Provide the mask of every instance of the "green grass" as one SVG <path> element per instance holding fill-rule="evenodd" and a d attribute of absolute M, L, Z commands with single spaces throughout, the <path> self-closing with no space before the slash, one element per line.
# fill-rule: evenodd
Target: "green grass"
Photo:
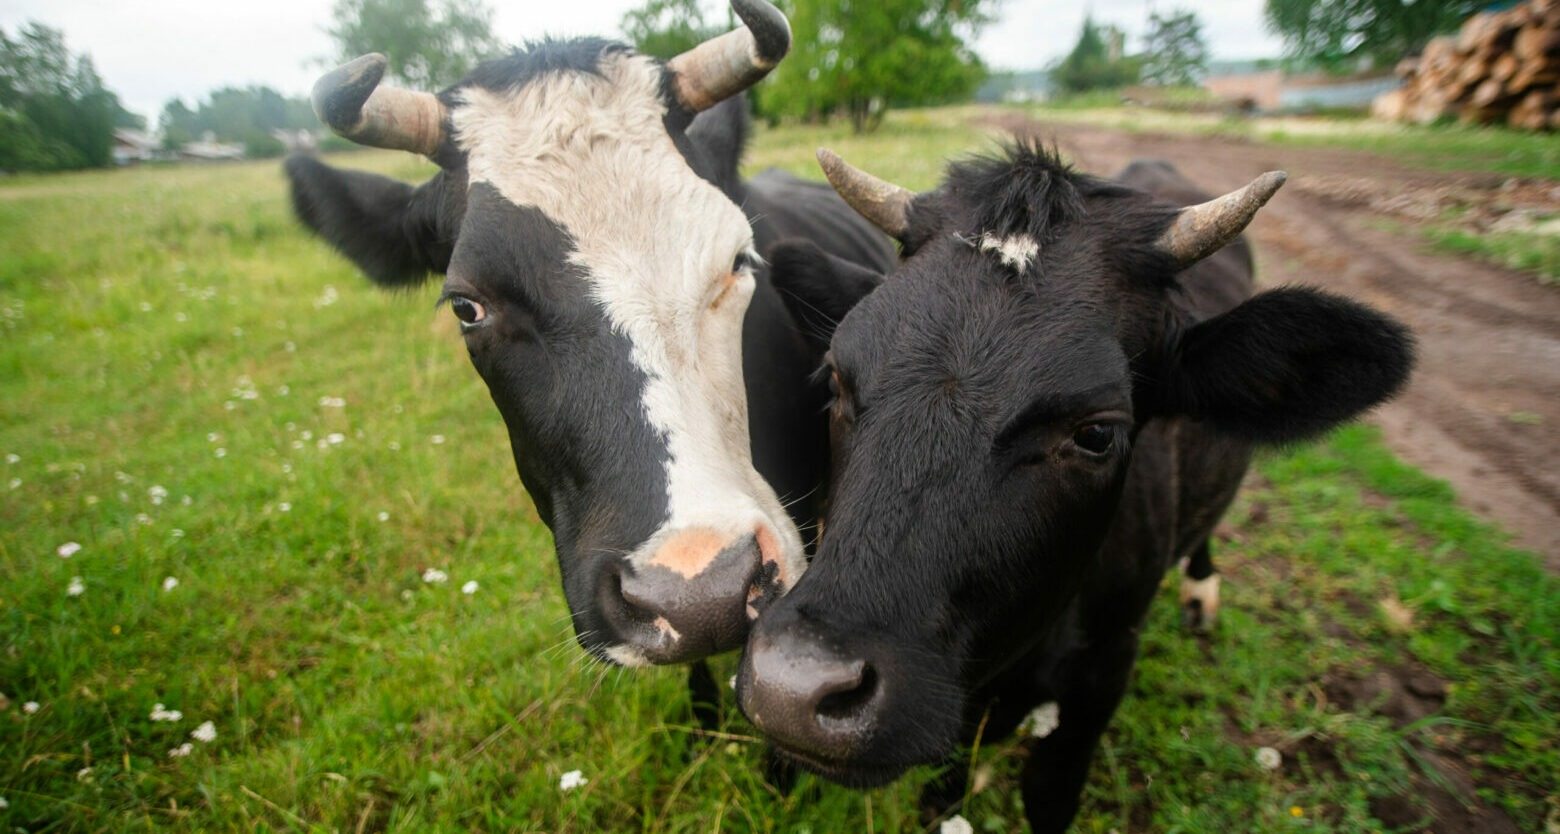
<path fill-rule="evenodd" d="M 717 739 L 697 737 L 679 670 L 627 673 L 586 665 L 572 643 L 550 542 L 514 474 L 504 429 L 431 289 L 382 295 L 291 221 L 275 163 L 142 170 L 12 180 L 0 185 L 0 457 L 0 550 L 0 827 L 39 831 L 465 831 L 818 832 L 915 830 L 918 773 L 892 788 L 861 794 L 808 780 L 780 797 L 759 779 L 760 746 L 738 716 Z M 1496 803 L 1533 831 L 1555 805 L 1560 680 L 1556 580 L 1456 507 L 1447 488 L 1393 461 L 1370 431 L 1357 429 L 1262 462 L 1263 482 L 1244 494 L 1219 558 L 1228 571 L 1225 624 L 1208 643 L 1179 632 L 1171 587 L 1153 614 L 1138 678 L 1097 759 L 1080 831 L 1375 831 L 1370 798 L 1409 790 L 1416 744 L 1480 743 L 1472 765 Z M 832 144 L 882 175 L 929 186 L 939 156 L 984 144 L 951 117 L 929 114 L 891 119 L 883 134 L 862 139 L 823 129 L 763 133 L 753 162 L 809 172 L 813 145 Z M 1409 729 L 1317 697 L 1324 679 L 1414 660 L 1453 683 L 1442 720 Z M 965 813 L 981 831 L 1017 828 L 1016 746 L 984 745 L 972 766 L 984 784 Z M 341 162 L 411 177 L 427 168 L 402 156 L 362 153 Z M 1411 628 L 1392 626 L 1377 607 L 1387 597 L 1415 612 Z M 181 758 L 169 756 L 206 720 L 218 735 Z M 1262 744 L 1285 751 L 1284 768 L 1264 773 L 1252 761 Z M 578 768 L 590 783 L 563 794 L 559 776 Z M 177 724 L 149 719 L 156 703 L 184 713 Z M 424 583 L 427 568 L 446 571 L 448 584 Z M 67 541 L 83 547 L 67 561 L 55 553 Z"/>
<path fill-rule="evenodd" d="M 1453 227 L 1431 227 L 1424 232 L 1436 248 L 1449 253 L 1474 256 L 1495 262 L 1512 269 L 1533 273 L 1545 284 L 1560 284 L 1560 235 L 1520 233 L 1475 233 Z"/>

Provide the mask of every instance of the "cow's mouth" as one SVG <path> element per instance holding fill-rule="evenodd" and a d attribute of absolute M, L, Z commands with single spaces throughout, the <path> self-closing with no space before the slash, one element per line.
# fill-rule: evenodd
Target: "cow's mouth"
<path fill-rule="evenodd" d="M 850 788 L 867 789 L 882 787 L 894 781 L 907 771 L 911 765 L 880 763 L 827 758 L 795 750 L 771 739 L 771 743 L 782 758 L 824 778 Z"/>

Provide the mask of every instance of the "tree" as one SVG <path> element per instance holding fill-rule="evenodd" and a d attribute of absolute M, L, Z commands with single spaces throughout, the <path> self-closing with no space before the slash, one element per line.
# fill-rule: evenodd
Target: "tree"
<path fill-rule="evenodd" d="M 699 0 L 647 0 L 645 4 L 625 14 L 621 27 L 627 39 L 641 53 L 666 60 L 672 58 L 725 31 L 724 27 L 710 25 L 706 19 Z"/>
<path fill-rule="evenodd" d="M 968 96 L 984 77 L 985 68 L 968 44 L 990 18 L 989 11 L 996 0 L 792 0 L 787 4 L 795 37 L 792 53 L 776 70 L 773 82 L 760 89 L 760 109 L 771 118 L 793 117 L 820 121 L 842 111 L 858 132 L 875 129 L 889 108 L 946 102 Z"/>
<path fill-rule="evenodd" d="M 1202 25 L 1195 13 L 1188 10 L 1179 10 L 1162 17 L 1157 13 L 1151 13 L 1146 38 L 1142 79 L 1147 83 L 1164 86 L 1189 86 L 1195 84 L 1205 72 L 1208 52 L 1202 33 Z"/>
<path fill-rule="evenodd" d="M 1121 30 L 1096 25 L 1091 17 L 1086 17 L 1079 39 L 1071 53 L 1052 68 L 1052 77 L 1055 84 L 1065 92 L 1080 93 L 1098 89 L 1116 88 L 1135 83 L 1139 79 L 1141 64 L 1140 60 L 1124 56 Z"/>
<path fill-rule="evenodd" d="M 112 132 L 123 109 L 116 95 L 104 86 L 90 58 L 71 54 L 60 31 L 34 22 L 23 26 L 13 38 L 0 29 L 0 170 L 58 170 L 105 166 L 112 161 Z"/>
<path fill-rule="evenodd" d="M 1266 16 L 1270 29 L 1284 38 L 1290 57 L 1318 64 L 1329 69 L 1348 69 L 1362 62 L 1378 67 L 1390 66 L 1406 55 L 1416 53 L 1434 36 L 1455 30 L 1468 17 L 1489 4 L 1487 0 L 1419 0 L 1413 3 L 1402 0 L 1267 0 Z"/>
<path fill-rule="evenodd" d="M 339 60 L 343 62 L 371 52 L 383 53 L 389 58 L 390 75 L 407 86 L 423 89 L 441 88 L 458 82 L 479 62 L 500 53 L 502 44 L 491 34 L 492 10 L 481 0 L 438 0 L 437 10 L 431 4 L 434 0 L 337 0 L 333 13 L 334 21 L 328 32 L 336 40 Z"/>
<path fill-rule="evenodd" d="M 209 133 L 218 140 L 244 144 L 248 156 L 274 156 L 283 153 L 286 147 L 272 135 L 275 130 L 315 129 L 318 123 L 306 98 L 288 99 L 269 87 L 223 88 L 213 92 L 193 110 L 180 99 L 170 100 L 165 106 L 159 119 L 165 148 L 176 149 Z"/>

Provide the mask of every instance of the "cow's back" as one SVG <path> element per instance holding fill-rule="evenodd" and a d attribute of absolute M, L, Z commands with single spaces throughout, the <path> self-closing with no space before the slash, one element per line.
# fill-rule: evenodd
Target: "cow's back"
<path fill-rule="evenodd" d="M 890 272 L 897 260 L 896 248 L 883 233 L 859 215 L 827 184 L 805 180 L 779 170 L 765 170 L 747 182 L 744 209 L 754 221 L 758 246 L 762 253 L 778 241 L 797 238 L 812 241 L 827 253 L 882 273 Z"/>
<path fill-rule="evenodd" d="M 1223 249 L 1181 273 L 1179 283 L 1182 291 L 1176 305 L 1186 312 L 1192 323 L 1229 311 L 1251 296 L 1255 290 L 1253 253 L 1246 235 L 1241 235 Z M 1153 195 L 1166 202 L 1183 207 L 1205 202 L 1216 197 L 1200 189 L 1169 163 L 1161 160 L 1138 160 L 1133 162 L 1116 177 L 1118 182 Z"/>

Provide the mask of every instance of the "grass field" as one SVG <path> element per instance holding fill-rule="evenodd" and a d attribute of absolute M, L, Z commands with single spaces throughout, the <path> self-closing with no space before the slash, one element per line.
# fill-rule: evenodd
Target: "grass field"
<path fill-rule="evenodd" d="M 435 831 L 846 832 L 918 830 L 914 796 L 928 769 L 888 789 L 858 794 L 807 779 L 780 796 L 760 779 L 761 746 L 739 716 L 714 738 L 696 732 L 679 670 L 629 673 L 588 665 L 572 642 L 549 537 L 517 483 L 502 425 L 432 289 L 381 295 L 290 220 L 279 165 L 262 163 L 15 179 L 0 184 L 0 729 L 0 828 L 30 831 Z M 1348 429 L 1322 444 L 1268 456 L 1230 519 L 1218 557 L 1227 572 L 1225 622 L 1207 641 L 1180 633 L 1170 586 L 1155 611 L 1136 681 L 1098 756 L 1079 831 L 1387 831 L 1430 809 L 1436 792 L 1508 814 L 1527 832 L 1560 820 L 1560 582 L 1457 508 L 1447 488 L 1395 462 L 1368 429 Z M 812 174 L 811 147 L 824 142 L 911 187 L 931 184 L 939 156 L 982 146 L 982 138 L 946 119 L 911 113 L 866 140 L 823 129 L 764 133 L 754 160 Z M 964 813 L 980 832 L 1018 830 L 1022 816 L 1014 788 L 1021 748 L 1000 742 L 965 758 L 979 785 Z M 1378 673 L 1445 682 L 1425 716 L 1405 715 L 1365 685 Z M 405 156 L 360 153 L 341 162 L 410 177 L 426 170 Z M 1267 745 L 1283 754 L 1277 770 L 1259 768 L 1254 751 Z M 1447 779 L 1434 763 L 1449 757 L 1472 779 Z M 562 792 L 559 778 L 577 769 L 588 782 Z"/>

